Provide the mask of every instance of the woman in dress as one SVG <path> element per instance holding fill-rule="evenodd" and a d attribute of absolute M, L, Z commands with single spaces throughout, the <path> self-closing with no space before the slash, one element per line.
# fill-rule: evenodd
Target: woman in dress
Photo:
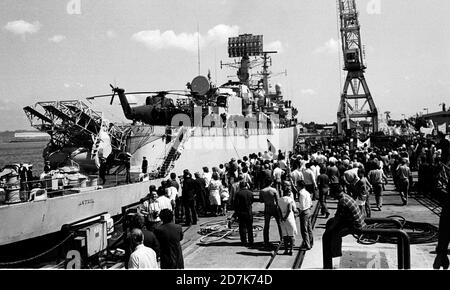
<path fill-rule="evenodd" d="M 217 172 L 216 172 L 212 175 L 212 179 L 209 185 L 209 198 L 213 216 L 217 216 L 221 203 L 221 198 L 220 193 L 222 189 L 222 183 Z"/>
<path fill-rule="evenodd" d="M 291 189 L 291 184 L 288 182 L 284 182 L 284 188 L 283 197 L 279 198 L 278 205 L 281 212 L 281 225 L 280 223 L 285 249 L 284 254 L 292 255 L 293 245 L 294 241 L 294 237 L 297 233 L 297 231 L 294 213 L 297 211 L 294 199 L 293 200 Z"/>

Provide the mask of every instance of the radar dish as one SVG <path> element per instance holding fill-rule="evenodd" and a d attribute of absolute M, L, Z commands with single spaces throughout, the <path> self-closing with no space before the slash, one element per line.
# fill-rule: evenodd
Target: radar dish
<path fill-rule="evenodd" d="M 200 95 L 205 95 L 210 89 L 210 84 L 208 78 L 204 76 L 198 76 L 194 78 L 191 83 L 191 89 L 192 93 Z"/>

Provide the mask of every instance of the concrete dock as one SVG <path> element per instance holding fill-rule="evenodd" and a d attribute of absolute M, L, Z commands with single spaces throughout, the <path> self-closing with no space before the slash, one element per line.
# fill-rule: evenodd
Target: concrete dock
<path fill-rule="evenodd" d="M 253 206 L 255 233 L 255 245 L 251 247 L 246 247 L 240 243 L 238 231 L 233 232 L 230 236 L 212 242 L 202 243 L 203 235 L 199 234 L 200 229 L 212 224 L 225 225 L 227 220 L 225 216 L 201 218 L 198 224 L 185 229 L 185 236 L 182 242 L 185 264 L 185 269 L 322 269 L 322 237 L 327 219 L 319 213 L 317 202 L 314 202 L 313 210 L 316 214 L 314 218 L 314 247 L 308 251 L 298 251 L 302 241 L 299 229 L 299 219 L 296 217 L 298 234 L 295 238 L 294 251 L 293 256 L 283 255 L 284 249 L 282 245 L 277 251 L 277 246 L 280 240 L 275 220 L 271 219 L 270 239 L 273 244 L 273 249 L 263 248 L 263 241 L 262 228 L 264 223 L 263 216 L 263 203 L 255 202 Z M 333 269 L 397 269 L 397 245 L 392 243 L 378 243 L 367 245 L 359 243 L 353 236 L 349 235 L 343 238 L 343 257 L 333 258 Z M 409 199 L 408 205 L 403 206 L 399 193 L 395 191 L 391 180 L 389 180 L 384 196 L 382 211 L 376 211 L 374 195 L 370 196 L 373 218 L 396 216 L 400 216 L 408 221 L 426 223 L 438 227 L 440 208 L 438 204 L 427 197 L 412 194 Z M 435 253 L 436 242 L 424 244 L 411 244 L 411 269 L 432 269 Z M 330 199 L 326 202 L 333 218 L 337 204 L 336 200 Z"/>

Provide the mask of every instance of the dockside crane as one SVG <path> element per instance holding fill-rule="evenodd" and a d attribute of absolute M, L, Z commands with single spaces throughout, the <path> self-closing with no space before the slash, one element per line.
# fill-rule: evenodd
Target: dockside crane
<path fill-rule="evenodd" d="M 347 75 L 341 96 L 337 114 L 338 133 L 343 134 L 345 129 L 351 129 L 350 121 L 353 119 L 371 118 L 372 133 L 378 132 L 378 112 L 372 97 L 364 75 L 366 67 L 363 56 L 363 46 L 361 40 L 360 27 L 355 0 L 338 0 L 338 6 L 340 17 L 340 30 L 344 63 L 344 70 L 347 71 Z M 359 102 L 363 102 L 361 106 Z"/>

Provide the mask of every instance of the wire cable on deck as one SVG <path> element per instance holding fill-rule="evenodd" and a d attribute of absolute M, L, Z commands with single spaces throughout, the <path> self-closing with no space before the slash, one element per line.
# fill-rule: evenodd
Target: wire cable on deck
<path fill-rule="evenodd" d="M 200 239 L 200 243 L 207 244 L 212 242 L 216 242 L 222 239 L 240 239 L 239 234 L 239 227 L 236 221 L 232 219 L 225 220 L 212 222 L 208 222 L 201 225 L 198 233 L 204 236 Z M 254 236 L 256 236 L 258 231 L 262 231 L 263 227 L 259 225 L 254 225 L 253 228 L 254 232 Z"/>
<path fill-rule="evenodd" d="M 410 244 L 423 244 L 436 242 L 438 239 L 438 228 L 430 223 L 420 222 L 414 222 L 406 220 L 403 216 L 390 216 L 386 218 L 398 219 L 402 225 L 401 229 L 405 231 L 409 237 L 410 241 Z M 377 243 L 386 243 L 397 244 L 397 238 L 393 237 L 385 237 L 378 235 L 368 235 L 364 234 L 362 235 L 353 235 L 358 243 L 362 244 L 369 245 Z M 366 226 L 369 229 L 395 229 L 394 225 L 388 224 L 382 224 L 377 223 Z"/>
<path fill-rule="evenodd" d="M 74 233 L 70 233 L 68 236 L 59 243 L 51 248 L 39 254 L 32 257 L 16 261 L 8 262 L 0 262 L 0 266 L 4 266 L 17 265 L 23 263 L 32 261 L 37 259 L 53 251 L 62 245 L 69 239 L 74 235 Z"/>

